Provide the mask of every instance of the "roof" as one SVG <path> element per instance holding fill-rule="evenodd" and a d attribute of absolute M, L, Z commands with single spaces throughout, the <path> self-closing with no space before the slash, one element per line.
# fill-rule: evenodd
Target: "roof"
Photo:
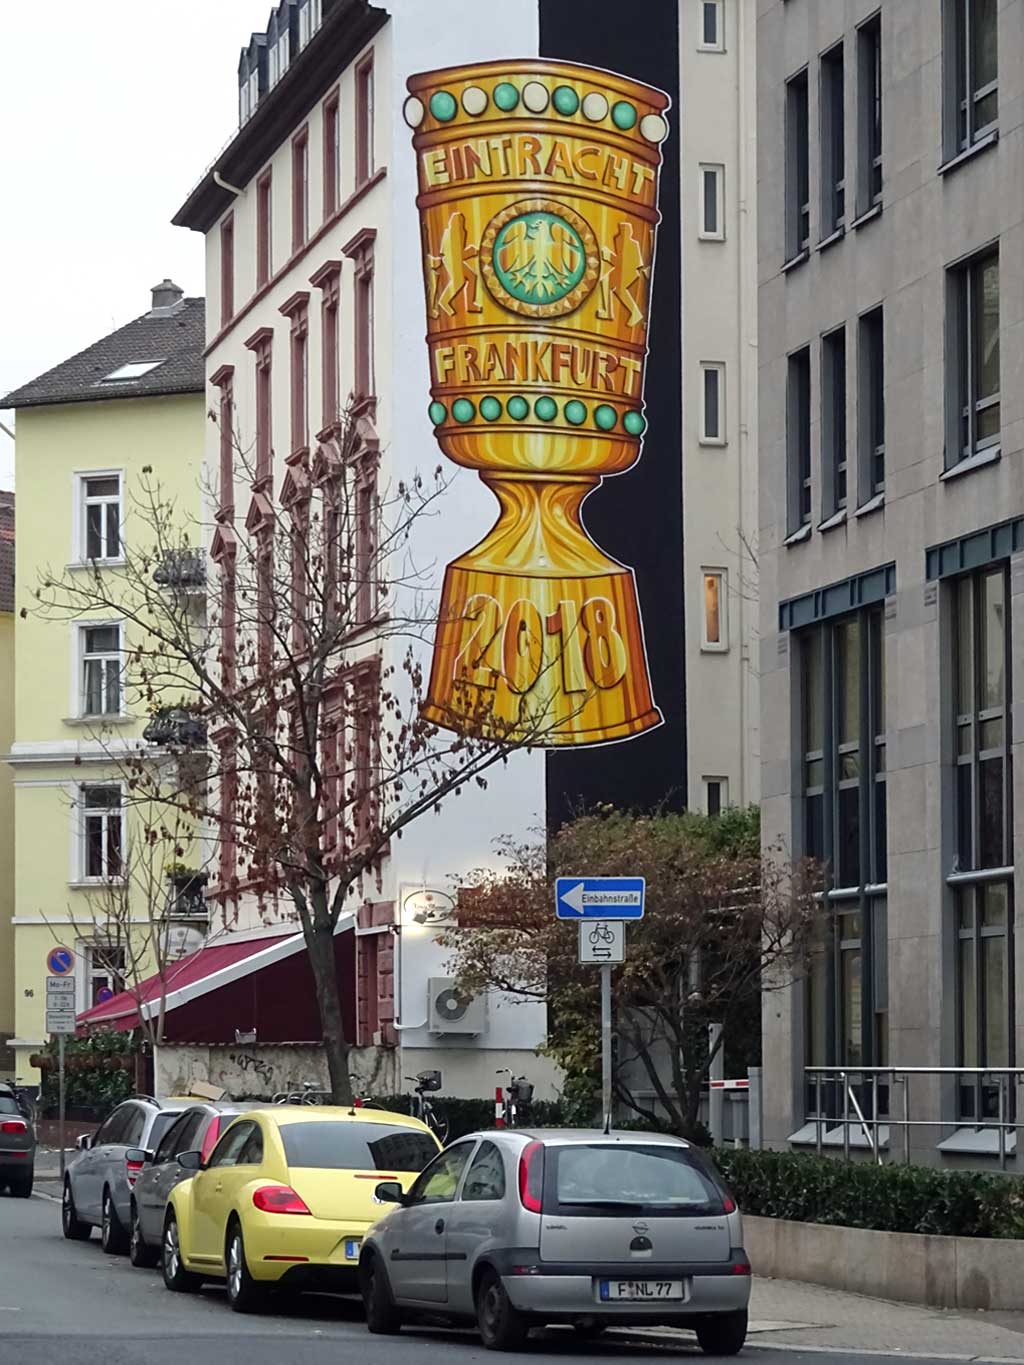
<path fill-rule="evenodd" d="M 302 933 L 246 940 L 230 936 L 206 945 L 168 967 L 165 976 L 165 1013 L 244 974 L 257 970 L 304 947 Z M 80 1014 L 77 1019 L 78 1025 L 110 1024 L 120 1030 L 135 1027 L 140 1021 L 140 1010 L 148 1018 L 159 1011 L 161 990 L 160 977 L 158 972 L 140 983 L 136 989 L 122 992 Z"/>
<path fill-rule="evenodd" d="M 338 79 L 338 73 L 345 69 L 389 19 L 386 10 L 370 5 L 367 0 L 340 0 L 324 16 L 321 28 L 291 63 L 279 83 L 260 97 L 257 109 L 214 160 L 172 220 L 172 224 L 206 232 L 230 206 L 236 196 L 216 178 L 243 189 Z"/>
<path fill-rule="evenodd" d="M 429 1133 L 431 1129 L 422 1121 L 406 1114 L 362 1106 L 292 1105 L 264 1105 L 257 1111 L 272 1119 L 280 1127 L 302 1122 L 325 1122 L 354 1121 L 410 1128 Z M 255 1111 L 249 1111 L 250 1117 Z"/>
<path fill-rule="evenodd" d="M 0 612 L 13 613 L 15 606 L 15 493 L 6 491 L 0 491 Z"/>
<path fill-rule="evenodd" d="M 21 408 L 43 405 L 204 391 L 205 299 L 185 297 L 172 307 L 153 309 L 0 399 L 0 408 Z M 122 366 L 157 360 L 161 363 L 132 379 L 104 385 L 101 381 Z"/>

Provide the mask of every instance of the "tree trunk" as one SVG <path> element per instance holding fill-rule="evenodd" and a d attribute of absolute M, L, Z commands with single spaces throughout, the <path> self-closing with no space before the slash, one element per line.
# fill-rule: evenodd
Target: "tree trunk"
<path fill-rule="evenodd" d="M 304 924 L 304 932 L 310 964 L 312 968 L 333 1100 L 338 1105 L 352 1105 L 353 1093 L 349 1071 L 349 1057 L 350 1045 L 345 1036 L 335 963 L 334 933 L 329 923 L 323 923 L 318 915 L 316 923 Z"/>

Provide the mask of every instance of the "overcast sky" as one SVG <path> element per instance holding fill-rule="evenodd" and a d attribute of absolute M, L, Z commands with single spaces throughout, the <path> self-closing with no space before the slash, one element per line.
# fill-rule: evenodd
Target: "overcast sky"
<path fill-rule="evenodd" d="M 193 296 L 203 292 L 203 237 L 170 225 L 170 219 L 233 130 L 237 120 L 236 69 L 239 51 L 253 29 L 264 29 L 270 0 L 104 0 L 98 7 L 78 0 L 47 0 L 47 4 L 3 5 L 3 57 L 0 68 L 0 332 L 0 397 L 147 310 L 151 286 L 168 275 Z M 0 430 L 0 489 L 13 487 L 14 443 Z M 4 411 L 0 420 L 12 428 L 15 415 Z"/>

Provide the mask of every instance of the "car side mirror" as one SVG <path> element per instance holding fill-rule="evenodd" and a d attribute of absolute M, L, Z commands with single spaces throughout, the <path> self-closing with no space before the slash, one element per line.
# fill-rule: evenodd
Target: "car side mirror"
<path fill-rule="evenodd" d="M 76 1146 L 79 1151 L 86 1151 L 92 1148 L 93 1142 L 92 1136 L 88 1134 L 80 1134 L 76 1140 Z"/>
<path fill-rule="evenodd" d="M 153 1160 L 154 1153 L 149 1150 L 134 1147 L 126 1150 L 125 1156 L 126 1162 L 141 1164 L 148 1164 Z"/>
<path fill-rule="evenodd" d="M 201 1171 L 204 1167 L 202 1153 L 198 1150 L 192 1150 L 183 1152 L 177 1155 L 177 1163 L 184 1169 L 190 1171 Z"/>
<path fill-rule="evenodd" d="M 408 1198 L 399 1182 L 395 1181 L 379 1182 L 375 1189 L 375 1197 L 379 1203 L 392 1203 L 404 1206 L 408 1203 Z"/>

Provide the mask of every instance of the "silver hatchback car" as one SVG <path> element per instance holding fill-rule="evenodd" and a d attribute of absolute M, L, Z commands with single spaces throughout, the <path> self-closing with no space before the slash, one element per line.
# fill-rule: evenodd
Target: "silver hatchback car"
<path fill-rule="evenodd" d="M 737 1205 L 710 1163 L 688 1143 L 666 1135 L 617 1132 L 519 1129 L 481 1132 L 451 1144 L 426 1168 L 406 1195 L 395 1182 L 377 1185 L 377 1200 L 396 1205 L 365 1235 L 360 1258 L 361 1287 L 370 1332 L 396 1333 L 406 1318 L 424 1314 L 477 1322 L 485 1347 L 498 1350 L 518 1350 L 533 1326 L 568 1322 L 583 1336 L 598 1336 L 607 1326 L 671 1325 L 692 1328 L 707 1354 L 736 1354 L 745 1342 L 751 1280 Z"/>

